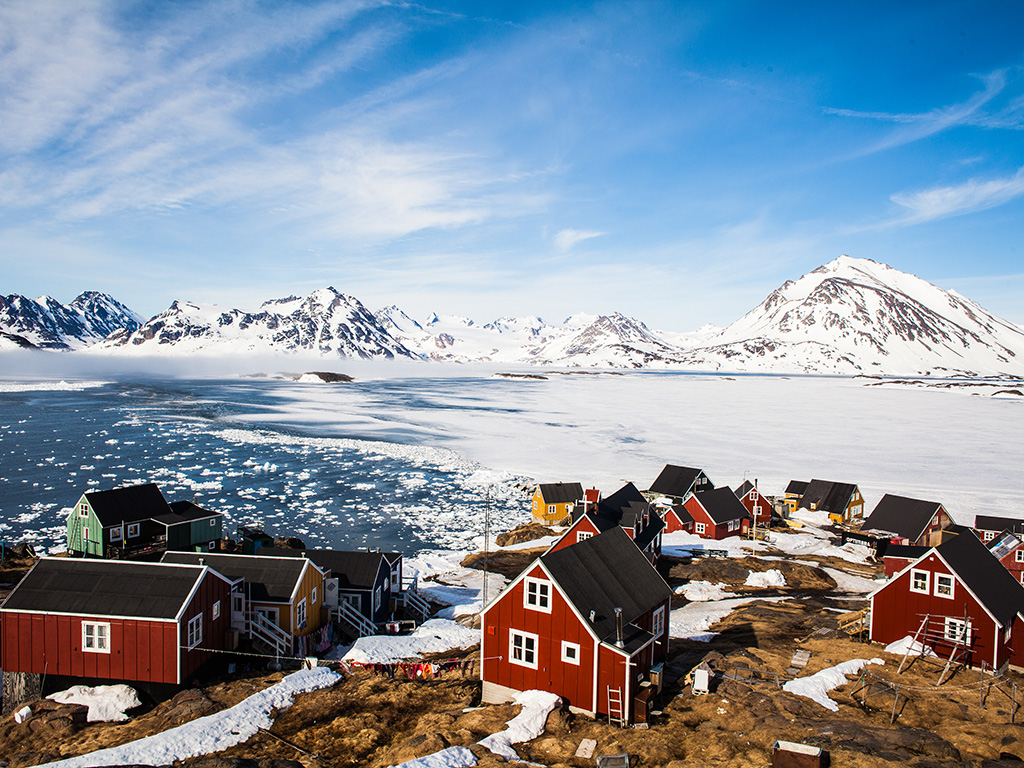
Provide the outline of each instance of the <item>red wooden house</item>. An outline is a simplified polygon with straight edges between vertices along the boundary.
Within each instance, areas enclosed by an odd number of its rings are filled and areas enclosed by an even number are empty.
[[[748,512],[732,490],[727,487],[702,492],[691,496],[684,502],[683,506],[693,519],[693,533],[704,538],[719,540],[731,536],[745,535],[749,529],[750,520]]]
[[[910,635],[930,646],[941,656],[979,667],[983,662],[997,669],[1008,661],[1018,666],[1024,663],[1024,589],[972,532],[965,532],[926,552],[871,595],[870,640],[887,644]]]
[[[45,558],[38,561],[0,606],[0,628],[2,632],[1,666],[7,672],[178,684],[186,682],[214,655],[209,651],[223,649],[230,619],[230,582],[210,567],[115,561]]]
[[[482,611],[481,673],[484,702],[506,702],[522,691],[536,689],[557,693],[573,710],[594,716],[599,713],[630,720],[634,714],[635,698],[650,696],[651,687],[643,685],[654,667],[664,662],[668,646],[668,615],[672,591],[620,527],[542,555]]]
[[[1024,536],[1024,519],[977,515],[974,528],[983,542],[987,543],[993,540],[1005,530],[1020,536]]]
[[[756,482],[745,481],[742,485],[735,490],[735,494],[746,509],[752,521],[756,521],[758,526],[766,526],[771,522],[773,506],[771,502],[759,492]]]
[[[952,525],[952,520],[942,504],[889,494],[885,494],[862,524],[861,532],[883,534],[892,544],[916,546],[936,546],[941,543],[942,531]]]
[[[1019,582],[1024,583],[1024,544],[1019,536],[1007,531],[1001,534],[987,545],[990,551],[1011,574]]]
[[[666,525],[665,533],[684,532],[693,533],[694,529],[694,519],[684,505],[680,504],[660,508]]]
[[[929,551],[930,547],[888,544],[884,542],[885,546],[880,548],[880,556],[883,563],[884,572],[887,578],[891,578],[897,575],[905,568]]]

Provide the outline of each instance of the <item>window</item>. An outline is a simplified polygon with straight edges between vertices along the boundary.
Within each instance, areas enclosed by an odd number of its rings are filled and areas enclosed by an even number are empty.
[[[561,642],[561,657],[562,661],[570,664],[579,665],[580,661],[580,645],[566,641]]]
[[[1022,584],[1024,584],[1024,571],[1021,571],[1020,574],[1020,579]]]
[[[553,505],[548,505],[548,515],[552,515],[556,514],[556,506],[552,504]]]
[[[120,541],[122,540],[122,531],[120,527],[110,529],[110,538],[111,542]]]
[[[89,505],[83,502],[79,505],[78,510],[78,515],[81,517],[88,517],[89,513]]]
[[[953,642],[962,641],[969,645],[971,641],[971,622],[948,617],[945,620],[945,628],[944,635],[945,639]]]
[[[244,609],[244,598],[241,594],[232,595],[232,611],[235,613],[241,613]]]
[[[944,574],[936,574],[934,591],[934,595],[952,599],[954,595],[954,580],[953,576]]]
[[[589,531],[578,531],[577,536],[577,542],[583,541],[593,537],[593,533]]]
[[[374,591],[374,609],[375,611],[380,609],[382,601],[382,591],[380,587],[377,587]]]
[[[510,663],[530,668],[537,669],[537,649],[538,635],[514,630],[509,630],[509,659]]]
[[[311,604],[315,604],[317,601],[317,588],[314,586],[312,589],[311,594],[311,598],[310,600]]]
[[[737,530],[740,526],[740,522],[737,520],[732,520],[728,522],[727,530],[731,532]]]
[[[762,506],[760,505],[754,505],[753,508],[753,512],[756,516],[760,516],[760,515],[762,511]]]
[[[219,618],[221,614],[221,604],[219,600],[213,604],[211,614],[211,619],[215,620]]]
[[[538,499],[534,498],[533,501],[533,508],[535,512],[538,508],[539,504]]]
[[[699,522],[695,524],[695,532],[698,534],[704,534],[706,530],[706,526],[704,522]]]
[[[1024,562],[1024,548],[1019,548],[1015,553],[1015,561],[1019,563]]]
[[[665,625],[665,610],[664,606],[660,606],[653,612],[652,619],[652,634],[657,638],[661,637],[664,633]]]
[[[751,490],[749,494],[749,498],[752,502],[757,500],[757,491],[755,490]]]
[[[101,653],[110,653],[109,641],[110,629],[110,624],[105,622],[88,622],[82,621],[82,650],[86,652]]]
[[[216,525],[216,518],[211,518],[210,523],[210,527],[215,527]]]
[[[200,614],[189,620],[187,627],[188,637],[188,648],[193,649],[201,643],[203,638],[203,615]]]
[[[305,628],[307,620],[306,609],[306,601],[304,598],[297,603],[296,612],[297,623],[300,630]]]
[[[929,594],[930,590],[930,573],[927,571],[912,569],[911,574],[911,578],[910,591],[918,593]]]
[[[127,537],[130,538],[138,537],[140,533],[140,523],[134,523],[129,525],[127,531]]]
[[[550,597],[550,591],[551,585],[546,581],[528,577],[525,579],[524,598],[524,607],[531,610],[535,610],[545,612],[551,612]]]
[[[995,533],[991,531],[985,531],[983,535],[983,540],[987,542],[987,541],[991,541],[994,537]]]
[[[214,541],[210,541],[208,544],[208,550],[211,551],[215,551],[217,547],[217,543],[215,539]]]
[[[84,536],[84,540],[86,541],[90,541],[90,531],[88,526],[87,526],[83,528]]]

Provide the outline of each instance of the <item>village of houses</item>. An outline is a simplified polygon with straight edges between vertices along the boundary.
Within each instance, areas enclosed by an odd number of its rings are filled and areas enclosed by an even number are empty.
[[[428,575],[400,552],[313,550],[283,533],[241,526],[228,538],[223,515],[192,500],[168,501],[155,483],[84,493],[69,511],[65,556],[6,558],[7,595],[0,607],[0,666],[4,672],[0,759],[11,768],[60,761],[61,765],[181,764],[218,766],[357,765],[458,768],[522,762],[544,766],[823,765],[1017,765],[1024,754],[1019,708],[1024,691],[1024,520],[978,516],[973,527],[957,526],[942,503],[886,494],[868,511],[856,483],[796,479],[783,489],[760,489],[756,479],[719,487],[700,469],[668,464],[643,489],[632,483],[606,493],[569,481],[540,484],[523,504],[523,525],[471,556]],[[92,710],[119,697],[128,713],[104,717]]]

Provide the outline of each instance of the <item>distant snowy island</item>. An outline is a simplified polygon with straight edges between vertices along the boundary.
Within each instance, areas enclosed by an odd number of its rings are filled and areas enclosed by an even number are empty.
[[[0,350],[39,349],[121,357],[233,357],[282,354],[316,355],[324,358],[379,359],[573,368],[671,370],[791,374],[1014,378],[1024,376],[1024,329],[995,316],[971,300],[874,261],[843,256],[773,291],[762,303],[723,330],[710,325],[690,333],[655,331],[636,319],[616,313],[604,315],[575,314],[556,324],[534,317],[506,317],[481,325],[466,317],[433,315],[421,324],[393,305],[371,313],[358,299],[325,287],[306,296],[269,300],[253,311],[181,300],[147,321],[111,297],[87,291],[65,307],[51,298],[0,297]]]

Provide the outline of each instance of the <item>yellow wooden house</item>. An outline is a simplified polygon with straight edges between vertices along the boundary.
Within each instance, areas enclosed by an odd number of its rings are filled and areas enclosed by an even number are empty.
[[[532,498],[532,514],[533,520],[547,525],[556,524],[570,524],[572,513],[576,506],[582,503],[584,498],[584,491],[580,483],[539,484]]]
[[[858,486],[852,484],[812,479],[807,485],[797,504],[797,508],[825,511],[832,522],[837,524],[848,523],[855,519],[862,518],[864,513],[864,501]],[[789,495],[787,487],[787,505]]]

